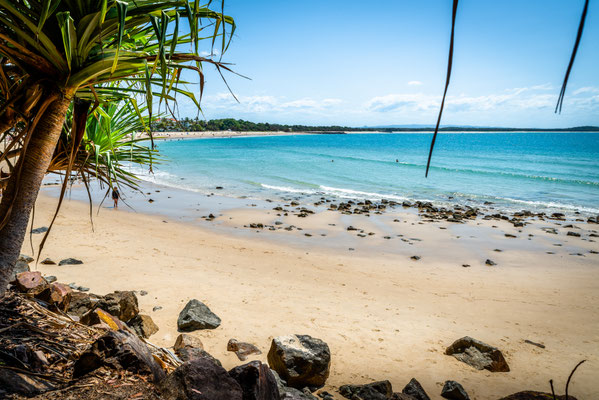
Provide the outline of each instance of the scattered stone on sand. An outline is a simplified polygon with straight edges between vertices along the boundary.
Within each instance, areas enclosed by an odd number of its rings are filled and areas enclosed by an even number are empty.
[[[124,369],[138,374],[147,375],[155,382],[161,381],[165,375],[164,371],[157,362],[146,345],[134,334],[124,330],[117,331],[109,331],[94,342],[88,350],[81,355],[79,359],[75,362],[73,369],[73,377],[78,378],[101,367],[113,368],[119,370]]]
[[[330,372],[330,366],[331,356],[329,347],[324,341],[307,335],[299,335],[280,336],[273,339],[267,357],[270,367],[278,373],[280,377],[286,381],[292,387],[300,389],[305,387],[316,388],[323,387]]]
[[[413,260],[417,261],[421,259],[421,257],[416,255],[409,257]]]
[[[479,370],[486,369],[492,372],[509,372],[510,369],[501,351],[498,349],[473,338],[467,336],[457,340],[445,350],[445,354],[454,356],[457,359]]]
[[[415,378],[412,378],[408,384],[404,388],[401,393],[411,396],[416,400],[431,400],[421,385]]]
[[[31,233],[35,234],[39,234],[44,233],[48,231],[48,227],[43,226],[43,227],[36,228],[31,230]]]
[[[450,400],[469,400],[469,396],[462,386],[462,385],[455,381],[449,380],[445,382],[441,393],[441,397]]]
[[[41,286],[46,286],[47,283],[39,271],[26,271],[20,273],[16,275],[16,279],[13,281],[17,287],[20,292],[26,292],[32,290]]]
[[[568,231],[567,234],[567,236],[577,237],[581,237],[581,234],[577,232],[572,231]]]
[[[161,306],[154,306],[152,310],[154,311],[152,312],[155,312],[163,309],[163,307]]]
[[[471,267],[471,265],[469,264],[462,264],[462,267],[467,268]]]
[[[544,232],[552,234],[558,234],[558,232],[556,228],[548,227],[545,227],[541,228]]]
[[[506,233],[505,236],[505,237],[512,238],[516,238],[517,236],[515,235]]]
[[[245,361],[249,355],[258,355],[263,353],[255,345],[248,343],[240,342],[235,339],[229,339],[227,346],[227,351],[235,352],[240,361]]]
[[[280,395],[277,382],[272,372],[268,366],[258,361],[251,362],[234,368],[229,371],[229,376],[236,380],[243,392],[243,400],[280,400]]]
[[[204,346],[200,338],[197,337],[190,334],[179,334],[175,342],[174,347],[175,351],[185,348],[195,348],[204,349]]]
[[[497,265],[496,262],[492,261],[494,260],[488,259],[485,262],[485,264],[489,266],[493,266]]]
[[[188,332],[205,329],[214,329],[221,325],[221,319],[216,315],[203,303],[196,299],[192,299],[186,305],[179,315],[177,323],[178,330],[184,332]]]
[[[73,258],[67,258],[62,260],[61,260],[58,265],[60,266],[67,265],[79,265],[84,263],[80,260]]]
[[[142,290],[139,292],[140,296],[145,296],[149,293],[147,291],[143,290]]]
[[[116,291],[103,296],[98,303],[98,307],[115,316],[123,322],[127,322],[139,313],[139,309],[137,297],[133,291]]]
[[[578,400],[571,395],[566,396],[564,395],[559,396],[557,395],[554,397],[551,393],[532,391],[524,391],[516,393],[504,397],[498,400],[554,400],[552,399],[561,400]]]
[[[54,261],[50,258],[46,258],[40,262],[42,263],[40,264],[49,265],[56,265],[56,262]]]
[[[128,321],[128,326],[132,328],[134,332],[138,334],[138,336],[142,337],[146,339],[148,338],[159,330],[158,326],[154,322],[150,316],[142,314],[137,315]]]
[[[161,396],[166,400],[240,400],[244,399],[241,387],[237,381],[229,375],[225,369],[217,365],[213,362],[204,358],[195,358],[186,362],[180,366],[163,380],[160,384]]]
[[[527,339],[523,341],[526,343],[544,349],[546,346],[544,344],[538,343]]]

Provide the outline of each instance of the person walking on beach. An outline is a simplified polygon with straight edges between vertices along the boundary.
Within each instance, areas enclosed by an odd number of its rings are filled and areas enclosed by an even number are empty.
[[[112,198],[114,202],[114,208],[117,209],[118,207],[118,201],[120,197],[120,194],[117,187],[115,186],[114,185],[112,192]]]

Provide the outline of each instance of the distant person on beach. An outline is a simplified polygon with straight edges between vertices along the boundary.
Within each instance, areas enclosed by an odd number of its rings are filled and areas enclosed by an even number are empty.
[[[115,209],[118,208],[118,201],[120,197],[120,194],[117,187],[115,186],[114,185],[112,192],[112,198],[114,202],[114,207]]]

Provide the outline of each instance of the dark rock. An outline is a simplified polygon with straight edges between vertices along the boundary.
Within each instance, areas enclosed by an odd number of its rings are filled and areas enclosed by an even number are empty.
[[[487,259],[485,262],[486,265],[493,266],[497,265],[493,260]]]
[[[45,276],[44,278],[48,283],[52,283],[57,281],[57,280],[56,276],[51,275],[49,276]]]
[[[186,305],[179,315],[177,323],[179,331],[188,332],[204,329],[214,329],[221,325],[221,319],[216,315],[203,303],[196,299],[192,299]]]
[[[29,262],[25,261],[20,256],[19,258],[15,264],[15,266],[9,278],[9,282],[11,282],[15,281],[17,275],[24,272],[28,272],[30,271]]]
[[[582,236],[581,235],[580,233],[571,231],[568,231],[567,234],[567,236],[578,237]]]
[[[79,317],[81,317],[88,312],[94,308],[100,299],[100,297],[95,295],[79,292],[73,292],[71,295],[71,299],[68,310],[68,314],[73,314]]]
[[[442,397],[449,400],[470,400],[468,395],[462,386],[462,385],[455,381],[445,381],[441,394]]]
[[[136,333],[141,337],[148,338],[159,330],[158,326],[154,322],[150,316],[141,314],[138,315],[129,320],[128,324],[133,330]]]
[[[426,393],[418,381],[413,377],[408,384],[404,388],[401,393],[411,396],[417,400],[430,400],[429,396]]]
[[[214,363],[219,366],[222,366],[221,362],[210,354],[204,350],[200,348],[185,347],[175,351],[175,354],[184,362],[192,360],[197,358],[201,358],[206,359]]]
[[[552,394],[548,393],[532,391],[523,391],[521,392],[515,393],[505,397],[498,400],[555,400]],[[571,395],[565,396],[566,395],[558,396],[556,394],[555,399],[558,400],[578,400]]]
[[[165,374],[163,370],[155,360],[152,354],[146,345],[135,335],[127,331],[119,330],[121,331],[110,331],[95,341],[86,352],[85,351],[75,363],[73,369],[73,377],[78,378],[103,366],[117,370],[127,370],[138,374],[149,375],[154,382],[158,382],[164,378]]]
[[[52,384],[46,381],[28,374],[24,374],[8,369],[0,368],[0,398],[5,398],[11,394],[16,394],[28,397],[32,397],[42,393],[57,389]]]
[[[25,292],[47,286],[47,283],[39,271],[25,271],[27,272],[22,272],[16,275],[16,279],[13,281],[17,287],[20,291]]]
[[[544,344],[538,343],[527,339],[523,341],[525,342],[524,343],[530,344],[543,349],[546,347]]]
[[[556,228],[548,227],[543,227],[545,228],[541,228],[544,232],[552,234],[558,234],[558,232]]]
[[[80,260],[73,258],[68,258],[60,261],[58,265],[60,266],[67,265],[79,265],[84,263]]]
[[[286,380],[291,387],[302,388],[307,386],[312,387],[323,387],[330,373],[330,350],[327,344],[322,340],[306,335],[291,335],[274,338],[267,357],[270,367],[278,373],[282,379]]]
[[[421,257],[416,255],[409,257],[413,260],[417,261],[421,259]]]
[[[163,380],[160,384],[162,395],[165,400],[242,400],[244,399],[241,387],[223,368],[204,358],[197,358],[186,362],[180,366]]]
[[[346,398],[353,400],[389,400],[393,394],[392,385],[388,380],[362,385],[344,385],[339,388],[339,393]]]
[[[134,291],[115,291],[104,296],[98,301],[98,306],[109,313],[115,316],[122,321],[127,322],[139,313],[138,301]]]
[[[56,265],[56,262],[49,258],[45,258],[42,262],[41,260],[41,264],[48,265]]]
[[[43,226],[43,227],[36,228],[31,230],[31,233],[35,234],[39,234],[44,233],[48,231],[48,227]]]
[[[445,355],[452,355],[457,359],[479,370],[486,369],[492,372],[510,372],[509,367],[500,350],[496,348],[467,336],[457,340],[445,350]]]
[[[235,339],[230,339],[227,345],[227,350],[230,351],[235,352],[240,361],[245,361],[250,354],[258,355],[263,353],[255,345],[248,343],[240,342]]]
[[[276,380],[270,369],[259,361],[252,361],[251,363],[236,367],[229,371],[229,375],[238,382],[243,392],[243,400],[280,400],[280,395]]]

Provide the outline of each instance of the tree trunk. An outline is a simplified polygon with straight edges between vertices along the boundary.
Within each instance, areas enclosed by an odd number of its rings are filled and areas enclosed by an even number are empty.
[[[59,93],[57,99],[50,104],[42,116],[32,134],[25,157],[20,157],[1,200],[0,205],[0,221],[4,220],[5,216],[9,215],[6,225],[0,229],[0,299],[4,296],[10,275],[19,256],[26,233],[30,215],[35,202],[44,176],[50,163],[65,120],[66,113],[72,98],[72,93]],[[22,168],[18,183],[16,171],[22,163]],[[19,192],[12,202],[11,201],[17,188]],[[48,94],[53,97],[56,92]]]

